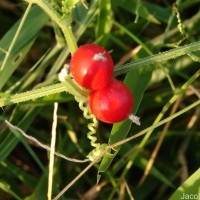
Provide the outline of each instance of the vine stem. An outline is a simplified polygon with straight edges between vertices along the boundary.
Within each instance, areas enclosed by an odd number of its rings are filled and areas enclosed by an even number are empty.
[[[148,66],[154,64],[160,63],[171,59],[175,59],[176,58],[190,53],[196,51],[200,50],[200,40],[199,42],[195,42],[188,45],[182,46],[183,47],[178,47],[174,49],[153,55],[147,57],[140,60],[123,65],[119,67],[115,68],[115,72],[114,74],[115,76],[129,72],[133,70],[137,70],[142,69],[142,67]]]
[[[29,3],[29,4],[20,23],[11,43],[9,46],[9,47],[8,51],[4,52],[6,53],[5,59],[3,61],[2,65],[0,69],[0,73],[3,70],[9,58],[11,52],[16,42],[21,30],[22,30],[24,24],[32,6],[32,3]]]
[[[12,130],[12,129],[16,131],[22,135],[24,137],[38,145],[40,147],[50,152],[51,150],[51,148],[47,145],[42,143],[34,137],[27,134],[20,128],[10,123],[9,121],[5,120],[6,125]],[[55,151],[54,154],[59,157],[67,161],[78,163],[84,163],[89,161],[89,159],[87,159],[81,160],[69,157],[66,156],[60,153]],[[3,117],[2,119],[4,119]]]
[[[7,105],[12,104],[23,102],[54,94],[66,91],[72,94],[82,101],[86,101],[89,92],[81,88],[77,85],[75,83],[72,79],[68,78],[65,82],[52,85],[26,92],[18,94],[12,95],[10,95],[6,97],[0,98],[0,107]],[[155,63],[153,64],[160,62],[180,56],[188,53],[194,51],[200,50],[200,42],[195,42],[197,43],[192,43],[188,45],[171,50],[170,51],[147,57],[142,60],[141,60],[127,64],[117,68],[115,68],[115,75],[118,75],[133,70],[138,70],[143,67]],[[197,73],[198,77],[199,72],[199,70]]]
[[[48,3],[43,0],[25,0],[30,3],[34,3],[36,4],[44,10],[60,28],[61,29],[63,33],[67,43],[70,51],[72,55],[76,50],[78,47],[70,25],[66,24],[64,24],[62,20],[55,12]]]
[[[52,85],[29,91],[13,95],[10,95],[6,97],[0,98],[0,107],[2,107],[6,105],[19,103],[24,102],[29,100],[33,100],[38,98],[54,94],[64,92],[68,92],[73,95],[77,98],[83,101],[85,101],[87,100],[88,92],[87,90],[82,89],[75,84],[69,77],[68,79],[67,77],[66,82],[59,83]]]

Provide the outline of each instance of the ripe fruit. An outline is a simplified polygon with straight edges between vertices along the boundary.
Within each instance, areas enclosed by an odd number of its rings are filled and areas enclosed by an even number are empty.
[[[93,90],[101,89],[107,85],[111,79],[113,74],[114,68],[113,62],[111,57],[107,51],[102,47],[94,44],[88,44],[81,46],[73,55],[70,62],[70,67],[71,73],[76,82],[83,87],[88,89]]]
[[[114,79],[110,81],[110,82],[107,86],[100,90],[96,90],[91,92],[89,96],[89,103],[92,113],[100,120],[107,123],[116,123],[121,121],[125,119],[130,115],[133,108],[134,102],[133,97],[128,87],[121,82],[117,80]]]

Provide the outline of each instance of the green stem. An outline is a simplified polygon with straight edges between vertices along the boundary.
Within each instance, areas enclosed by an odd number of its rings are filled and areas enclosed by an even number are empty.
[[[144,43],[135,35],[130,31],[123,26],[119,23],[117,21],[113,21],[113,24],[128,35],[128,36],[140,45],[142,46],[145,51],[146,53],[147,51],[147,54],[151,55],[152,53],[149,48],[144,44],[146,43]]]
[[[71,28],[71,26],[64,24],[61,18],[57,15],[53,9],[48,3],[43,0],[26,0],[26,1],[35,3],[36,4],[44,10],[60,28],[61,29],[63,33],[69,48],[72,55],[75,52],[78,47],[72,31]]]
[[[138,70],[143,68],[141,67],[146,67],[150,65],[155,64],[179,57],[186,54],[196,51],[200,50],[200,40],[199,42],[195,42],[188,45],[187,45],[180,47],[164,52],[144,58],[141,60],[140,60],[123,65],[119,67],[115,68],[115,76],[129,72],[133,70]]]
[[[77,49],[78,47],[71,28],[70,26],[67,27],[66,25],[66,27],[62,24],[60,24],[60,28],[61,28],[64,34],[64,36],[68,44],[71,54],[72,56],[73,54]]]
[[[151,56],[153,54],[149,48],[137,37],[131,32],[125,28],[125,27],[118,23],[119,22],[114,21],[114,25],[118,27],[118,28],[122,30],[132,39],[140,45],[141,45],[144,50],[145,50],[147,54]],[[163,71],[168,80],[171,87],[174,92],[175,88],[175,87],[171,78],[167,70],[160,64],[159,66]]]
[[[53,85],[52,85],[26,92],[5,97],[1,98],[0,99],[0,107],[12,104],[23,102],[30,100],[33,100],[41,97],[50,95],[66,91],[72,94],[82,101],[84,101],[86,100],[89,92],[79,87],[74,82],[74,81],[69,78],[68,78],[65,83],[60,83]],[[184,92],[188,87],[200,74],[200,70],[198,70],[193,77],[190,78],[181,88],[178,93],[175,94],[171,99],[169,104],[164,107],[163,110],[167,110],[170,105],[176,100],[178,96]]]
[[[29,100],[33,100],[38,98],[50,95],[63,92],[68,92],[75,96],[82,101],[84,101],[86,100],[88,95],[88,91],[84,90],[83,90],[76,85],[71,79],[67,79],[66,82],[64,82],[52,85],[29,91],[22,93],[0,98],[0,107],[2,107],[6,105],[14,104],[24,102]]]

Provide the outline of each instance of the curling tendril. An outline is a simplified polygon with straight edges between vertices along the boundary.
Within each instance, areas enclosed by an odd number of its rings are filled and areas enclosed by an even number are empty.
[[[91,146],[95,147],[88,155],[87,157],[92,161],[100,155],[102,151],[106,148],[107,144],[104,144],[96,143],[97,139],[96,135],[95,137],[97,126],[98,128],[98,122],[94,114],[92,114],[88,105],[84,105],[87,103],[83,101],[78,100],[80,99],[75,98],[76,100],[79,104],[80,109],[83,111],[83,116],[87,119],[93,120],[92,121],[92,122],[88,124],[88,129],[91,130],[87,133],[87,137],[91,142]]]
[[[87,119],[91,120],[91,124],[90,122],[88,125],[89,132],[87,133],[87,137],[90,141],[91,146],[95,147],[94,148],[88,155],[87,157],[92,161],[94,161],[102,152],[107,146],[109,145],[105,144],[96,143],[97,139],[96,135],[96,130],[98,126],[98,122],[94,114],[92,114],[86,100],[81,100],[75,96],[75,100],[78,102],[79,106],[79,107],[83,112],[83,116]],[[69,66],[67,65],[65,65],[59,74],[59,79],[61,82],[65,82],[67,77],[72,78],[68,71]],[[100,160],[101,159],[97,160],[100,161]]]
[[[93,136],[96,134],[96,130],[98,126],[98,122],[96,118],[93,114],[91,114],[89,106],[85,105],[87,103],[83,101],[78,100],[80,99],[75,98],[76,100],[79,104],[80,109],[83,111],[83,115],[86,119],[90,119],[92,122],[88,124],[88,129],[90,130],[87,134],[88,139],[91,141],[91,146],[95,147],[95,148],[99,146],[101,144],[97,143],[96,144],[97,139],[96,136]]]

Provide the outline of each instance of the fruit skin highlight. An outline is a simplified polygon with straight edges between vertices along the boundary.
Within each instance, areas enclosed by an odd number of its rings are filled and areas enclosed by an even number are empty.
[[[95,44],[87,44],[78,48],[78,49],[73,55],[70,61],[70,70],[73,77],[76,82],[81,86],[87,89],[91,90],[95,90],[104,88],[110,81],[112,77],[114,70],[114,65],[111,57],[109,53],[102,47]]]
[[[110,82],[107,86],[100,90],[92,91],[89,96],[89,105],[93,114],[100,120],[107,123],[116,123],[122,121],[127,118],[128,118],[132,111],[134,104],[134,100],[132,95],[128,87],[121,82],[117,80],[114,79],[110,81]]]

